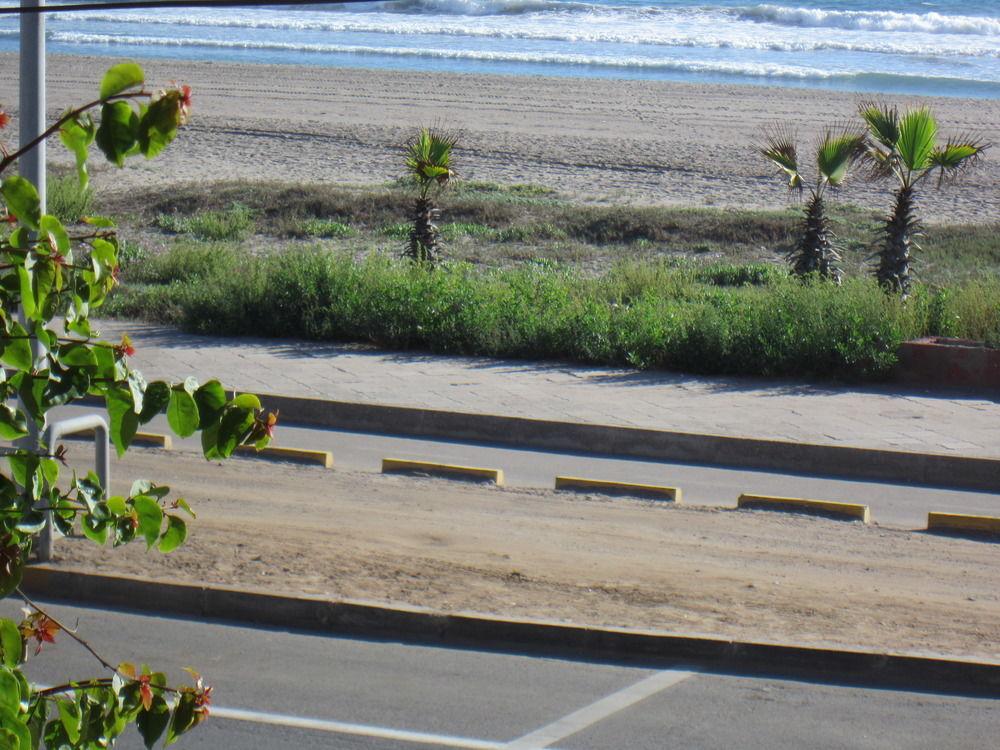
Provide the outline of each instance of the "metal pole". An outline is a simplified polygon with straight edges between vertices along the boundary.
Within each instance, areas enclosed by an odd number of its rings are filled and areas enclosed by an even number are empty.
[[[45,130],[46,99],[45,20],[42,13],[23,13],[20,18],[19,143],[22,148]],[[33,183],[38,192],[42,214],[46,212],[46,146],[44,141],[18,159],[19,174]],[[27,420],[28,435],[17,442],[19,448],[39,452],[39,427],[30,415]],[[33,358],[37,367],[43,352],[42,348],[37,339],[31,339]],[[21,0],[21,8],[42,6],[44,0]],[[19,317],[30,335],[33,331],[34,325],[24,317],[23,308],[19,312]],[[51,527],[47,550],[51,553]],[[23,410],[23,403],[18,399],[19,405]]]
[[[21,148],[44,131],[46,112],[46,71],[45,18],[43,13],[23,13],[20,17],[20,59],[19,112],[19,141]],[[34,184],[40,197],[42,212],[46,212],[46,146],[44,141],[19,159],[19,174]],[[21,0],[21,7],[38,7],[44,4],[44,0]]]

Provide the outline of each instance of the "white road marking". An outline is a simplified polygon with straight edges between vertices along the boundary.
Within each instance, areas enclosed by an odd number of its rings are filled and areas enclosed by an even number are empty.
[[[211,717],[319,731],[368,737],[472,750],[502,750],[507,747],[507,743],[452,736],[418,732],[358,724],[264,712],[212,706]]]
[[[552,723],[511,742],[504,746],[505,750],[538,750],[551,747],[553,743],[570,736],[610,716],[692,676],[696,672],[677,670],[664,670],[580,709]]]

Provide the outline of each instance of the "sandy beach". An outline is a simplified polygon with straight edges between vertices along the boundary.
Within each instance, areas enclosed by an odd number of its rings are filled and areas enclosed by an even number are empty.
[[[176,145],[153,163],[132,162],[121,172],[102,164],[94,172],[98,190],[130,190],[143,185],[233,179],[366,184],[390,180],[400,173],[400,143],[420,125],[438,125],[459,135],[458,170],[464,179],[549,185],[579,200],[616,203],[775,208],[791,200],[782,184],[753,149],[766,126],[779,120],[796,130],[803,145],[815,143],[823,127],[852,117],[863,95],[818,90],[633,81],[456,74],[150,60],[144,63],[151,88],[175,81],[191,84],[195,95],[193,119]],[[928,185],[920,201],[926,217],[937,222],[996,222],[1000,213],[1000,148],[956,186],[939,191]],[[937,116],[944,136],[970,133],[1000,145],[1000,101],[888,96],[902,107],[928,104]],[[50,56],[48,63],[50,116],[91,96],[111,58]],[[859,178],[841,192],[840,200],[881,210],[889,207],[888,186],[872,186]],[[0,54],[0,105],[16,116],[18,69],[16,55]],[[70,163],[65,150],[53,143],[50,160]]]

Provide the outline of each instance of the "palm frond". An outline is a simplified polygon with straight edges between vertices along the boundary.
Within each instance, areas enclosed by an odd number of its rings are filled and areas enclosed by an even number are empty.
[[[758,148],[759,153],[774,164],[789,177],[789,189],[802,189],[802,180],[799,168],[797,152],[793,137],[789,134],[780,130],[775,130],[765,135],[764,145]]]
[[[838,134],[827,130],[823,140],[817,150],[817,165],[821,178],[828,184],[832,186],[838,186],[844,181],[850,168],[864,153],[866,142],[865,137],[859,133],[846,131]]]
[[[928,157],[929,166],[931,170],[938,170],[938,187],[948,178],[954,178],[967,169],[975,165],[989,146],[989,144],[982,142],[978,142],[968,137],[950,138],[945,145],[936,147]]]
[[[887,150],[894,151],[899,138],[900,123],[898,110],[893,106],[884,103],[868,102],[861,105],[859,112],[866,125],[869,133],[874,140]]]
[[[906,113],[900,121],[897,148],[902,163],[911,171],[923,170],[929,166],[928,159],[935,147],[937,135],[937,125],[928,108],[920,108]]]
[[[428,128],[423,128],[418,135],[406,144],[406,153],[405,166],[408,173],[423,187],[436,182],[439,186],[445,184],[452,175],[452,152],[457,140],[449,135],[438,133]]]

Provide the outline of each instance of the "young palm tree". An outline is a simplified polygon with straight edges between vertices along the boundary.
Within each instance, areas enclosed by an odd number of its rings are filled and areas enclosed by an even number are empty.
[[[816,152],[816,178],[804,211],[802,234],[796,246],[786,257],[798,277],[814,274],[840,282],[842,273],[838,265],[841,258],[835,247],[835,237],[831,229],[824,202],[826,190],[842,185],[851,167],[864,153],[864,135],[847,131],[835,132],[828,129]],[[796,147],[792,138],[784,132],[779,131],[767,134],[765,144],[758,149],[762,155],[780,168],[789,178],[789,189],[803,191],[804,183]]]
[[[452,151],[456,143],[455,138],[425,128],[406,145],[406,171],[417,186],[418,196],[414,206],[413,222],[405,255],[416,261],[434,263],[438,258],[440,250],[440,233],[433,220],[440,214],[434,202],[453,177],[452,164]]]
[[[924,108],[909,111],[901,116],[896,108],[885,105],[865,104],[859,109],[870,137],[866,155],[875,177],[895,177],[898,186],[895,191],[892,212],[886,220],[874,272],[880,284],[889,291],[898,292],[905,298],[910,292],[912,252],[920,249],[917,240],[922,234],[920,221],[916,214],[916,187],[937,169],[939,188],[946,178],[953,178],[980,158],[988,146],[969,137],[950,139],[942,146],[937,143],[937,125],[929,110]]]

